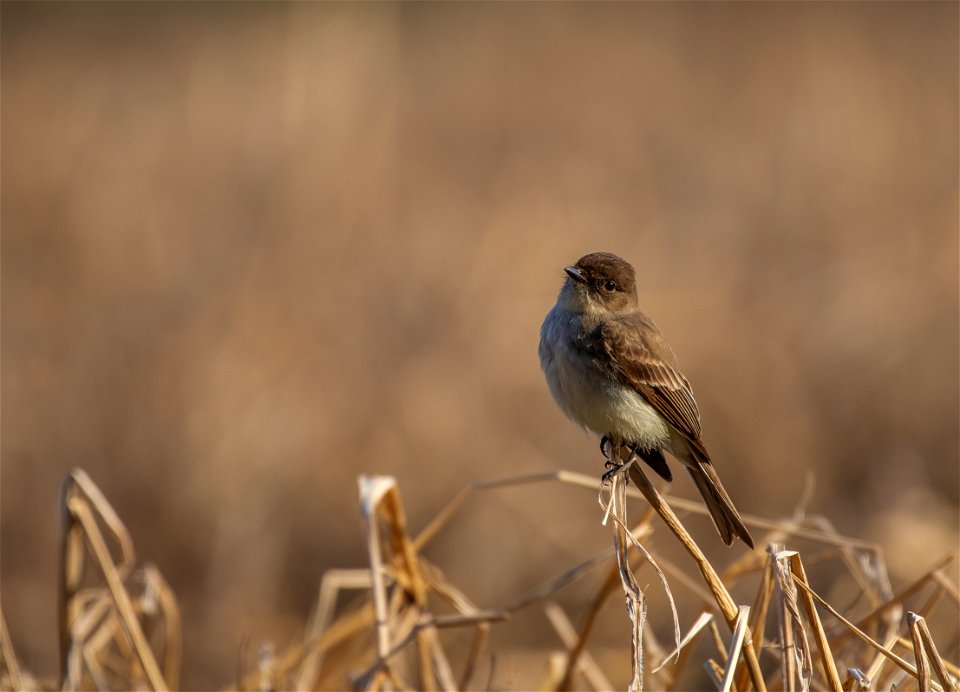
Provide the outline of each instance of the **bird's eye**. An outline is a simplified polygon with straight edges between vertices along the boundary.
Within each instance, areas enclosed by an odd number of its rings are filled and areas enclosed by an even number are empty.
[[[617,287],[615,282],[611,280],[606,280],[603,285],[604,290],[608,292],[612,292],[616,290]]]

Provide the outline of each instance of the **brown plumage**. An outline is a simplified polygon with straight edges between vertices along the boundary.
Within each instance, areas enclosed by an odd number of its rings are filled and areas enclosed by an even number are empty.
[[[610,253],[593,253],[566,270],[568,277],[556,306],[548,316],[541,331],[541,362],[557,403],[576,422],[613,441],[637,447],[638,455],[668,481],[671,475],[661,451],[667,449],[688,469],[725,544],[730,545],[736,535],[752,548],[754,542],[719,478],[701,437],[700,414],[689,383],[681,373],[675,355],[656,325],[638,309],[633,268],[629,263]]]

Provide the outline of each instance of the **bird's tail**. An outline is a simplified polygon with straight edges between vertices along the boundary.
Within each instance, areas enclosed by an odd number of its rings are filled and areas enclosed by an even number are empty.
[[[685,465],[688,470],[704,500],[713,521],[722,539],[726,545],[731,545],[736,535],[752,549],[754,545],[753,540],[720,480],[710,461],[698,459],[696,465]]]

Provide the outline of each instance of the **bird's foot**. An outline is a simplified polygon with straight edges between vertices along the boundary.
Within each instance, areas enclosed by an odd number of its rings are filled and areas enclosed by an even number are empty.
[[[602,477],[602,482],[606,483],[609,482],[622,471],[624,465],[608,458],[604,465],[606,470]]]
[[[613,453],[615,451],[612,445],[610,447],[610,453],[606,452],[606,445],[609,441],[608,437],[604,437],[601,442],[606,460],[604,465],[606,470],[602,477],[603,482],[608,482],[619,473],[622,473],[638,456],[637,445],[624,443],[623,446],[627,448],[630,452],[626,460],[621,461],[615,460]],[[622,459],[622,455],[618,458]]]

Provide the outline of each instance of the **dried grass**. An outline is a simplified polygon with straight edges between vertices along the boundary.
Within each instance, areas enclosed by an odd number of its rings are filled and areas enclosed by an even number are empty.
[[[957,690],[960,668],[942,657],[926,620],[934,612],[957,622],[958,590],[943,571],[955,557],[948,554],[895,594],[889,584],[881,550],[874,545],[841,536],[823,519],[798,516],[783,522],[744,517],[751,527],[769,530],[759,549],[741,557],[719,576],[672,508],[703,514],[703,507],[674,498],[669,504],[641,473],[632,475],[649,507],[628,531],[626,497],[639,495],[615,474],[607,505],[616,546],[573,567],[497,610],[481,609],[422,554],[425,547],[474,494],[532,483],[555,482],[593,488],[596,480],[566,471],[477,483],[456,497],[417,536],[410,533],[396,480],[382,476],[360,476],[360,508],[366,523],[368,570],[330,570],[324,577],[303,639],[277,653],[269,642],[260,647],[256,669],[242,674],[230,688],[246,690],[304,689],[491,689],[501,687],[491,646],[492,624],[509,620],[512,613],[537,606],[556,633],[560,644],[542,657],[541,689],[612,689],[624,684],[589,649],[599,613],[621,586],[633,620],[631,688],[672,690],[692,667],[702,666],[717,689],[847,690],[876,689]],[[86,473],[78,469],[69,474],[62,491],[60,630],[60,681],[38,681],[22,668],[0,613],[0,687],[5,690],[53,689],[177,689],[182,645],[177,600],[157,570],[149,565],[138,568],[132,538],[112,507]],[[663,647],[645,617],[663,621],[664,613],[651,612],[634,573],[644,562],[657,563],[669,598],[669,579],[709,605],[682,635],[674,614],[676,646]],[[864,595],[844,611],[819,594],[834,584],[812,584],[800,552],[785,545],[800,538],[825,546],[807,552],[807,565],[834,562],[844,567],[843,576]],[[691,557],[703,584],[645,545],[664,522]],[[585,580],[598,565],[607,565],[584,612],[566,613],[553,597],[574,581]],[[737,603],[730,593],[732,584],[750,578],[756,586],[751,605]],[[709,632],[716,652],[702,660],[693,655],[696,644]],[[471,633],[468,645],[452,646],[449,630]],[[339,597],[348,590],[360,593],[338,610]],[[717,614],[729,625],[729,636],[716,627]]]

